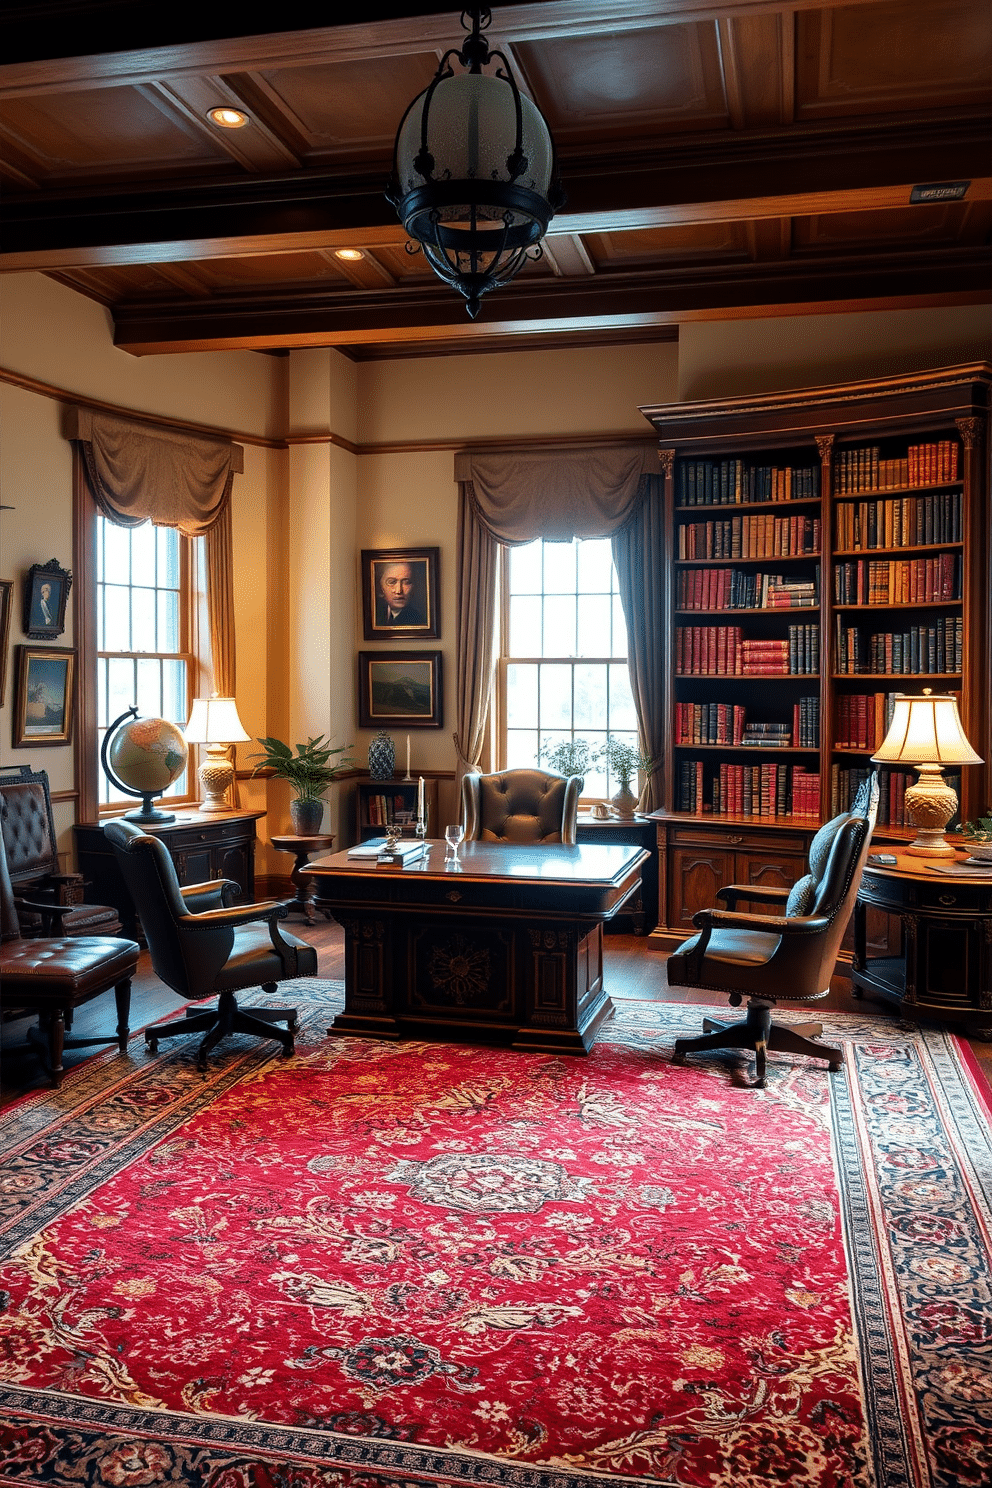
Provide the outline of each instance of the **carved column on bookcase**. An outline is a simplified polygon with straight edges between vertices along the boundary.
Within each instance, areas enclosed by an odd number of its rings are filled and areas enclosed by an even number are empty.
[[[983,456],[987,421],[977,416],[955,419],[962,440],[964,491],[962,526],[967,535],[963,596],[965,621],[961,709],[965,733],[986,764],[962,772],[962,820],[972,819],[987,809],[992,799],[992,776],[989,759],[992,736],[987,659],[992,653],[992,617],[989,610],[989,493],[984,484]]]
[[[675,452],[674,448],[669,449],[659,449],[659,462],[661,469],[661,473],[666,482],[670,483],[673,479]]]
[[[829,746],[835,735],[833,686],[831,661],[832,629],[830,603],[833,593],[833,578],[830,561],[834,546],[832,492],[832,454],[835,438],[834,434],[814,435],[821,461],[821,526],[819,616],[820,630],[820,744],[819,766],[821,784],[820,817],[825,822],[830,816],[830,767],[831,757]]]

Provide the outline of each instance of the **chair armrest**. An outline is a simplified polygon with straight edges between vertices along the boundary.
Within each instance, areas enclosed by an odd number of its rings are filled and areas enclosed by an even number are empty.
[[[180,887],[179,892],[191,913],[197,914],[217,909],[230,908],[241,895],[241,887],[235,880],[219,879]]]
[[[260,903],[209,910],[183,919],[179,922],[182,933],[234,928],[259,921],[267,921],[271,924],[288,916],[288,901],[265,901]]]
[[[750,930],[787,936],[792,935],[800,936],[820,933],[827,928],[830,922],[827,916],[783,916],[741,913],[708,908],[697,911],[693,917],[693,924],[697,929],[709,931],[717,928]]]
[[[58,904],[53,901],[40,902],[19,898],[16,902],[18,908],[23,908],[36,912],[42,917],[42,937],[62,936],[64,932],[64,919],[76,906],[69,904]]]
[[[735,910],[740,899],[763,903],[786,903],[790,890],[784,887],[737,884],[730,884],[717,889],[717,898],[726,901],[729,910]]]

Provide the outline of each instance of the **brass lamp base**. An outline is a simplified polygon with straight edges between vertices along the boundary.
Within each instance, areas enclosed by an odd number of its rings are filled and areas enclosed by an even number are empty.
[[[907,822],[917,830],[916,839],[902,850],[908,854],[932,858],[953,858],[956,850],[944,839],[944,830],[958,808],[957,794],[943,779],[941,768],[938,764],[921,764],[917,766],[919,780],[905,791],[905,813]]]

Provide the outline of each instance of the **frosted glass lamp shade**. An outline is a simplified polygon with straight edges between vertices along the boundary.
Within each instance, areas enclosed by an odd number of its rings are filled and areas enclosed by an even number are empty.
[[[905,793],[906,818],[917,830],[916,839],[905,850],[912,854],[931,857],[952,857],[955,851],[944,839],[944,830],[957,809],[957,792],[943,779],[942,766],[983,763],[964,734],[955,697],[951,695],[935,695],[926,688],[922,696],[896,695],[892,720],[886,737],[872,758],[877,763],[916,765],[919,778]]]
[[[225,752],[225,746],[237,742],[247,742],[251,736],[243,729],[234,699],[213,696],[208,699],[195,699],[185,731],[186,743],[207,744],[207,754],[198,771],[203,796],[200,811],[214,812],[227,810],[226,793],[234,779],[234,765]]]

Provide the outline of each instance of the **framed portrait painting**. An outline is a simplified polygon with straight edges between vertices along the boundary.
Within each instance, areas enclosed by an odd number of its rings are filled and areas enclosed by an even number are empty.
[[[439,548],[422,548],[362,550],[362,597],[365,640],[396,639],[400,640],[437,639],[440,635],[439,598],[438,586]]]
[[[13,715],[13,745],[17,747],[68,744],[71,739],[73,717],[75,650],[71,648],[36,648],[18,645],[15,705]]]
[[[442,685],[442,654],[438,652],[359,652],[359,727],[372,729],[387,728],[441,727],[443,720]]]
[[[54,639],[64,633],[68,593],[72,582],[72,574],[52,559],[44,565],[34,564],[26,574],[24,592],[24,632],[30,639]]]

